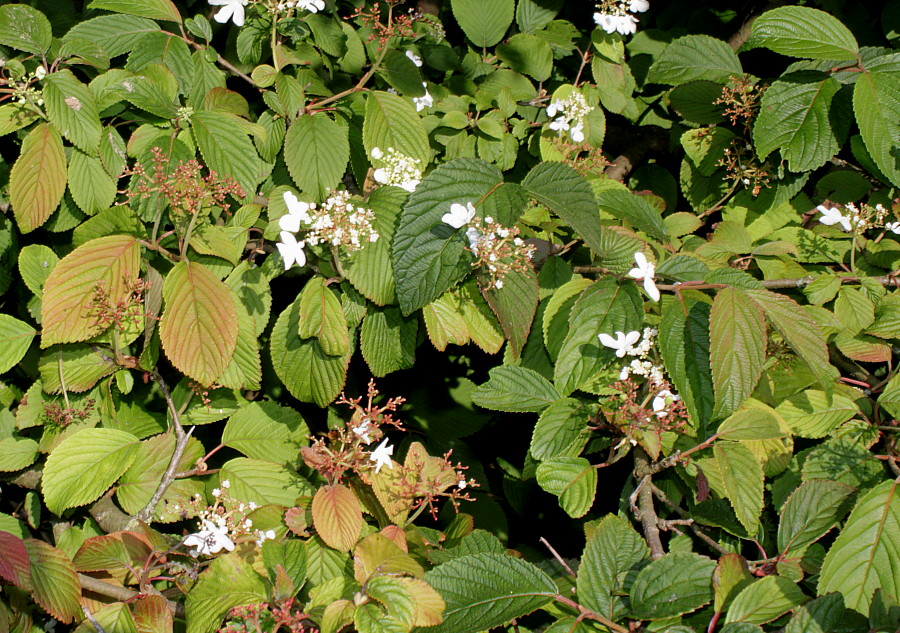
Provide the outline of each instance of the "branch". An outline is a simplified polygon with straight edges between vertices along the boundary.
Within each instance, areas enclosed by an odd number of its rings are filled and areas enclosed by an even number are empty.
[[[728,554],[730,552],[709,536],[696,525],[693,521],[689,526],[694,534],[708,545],[712,549],[722,555]],[[677,514],[682,517],[689,518],[688,513],[679,506],[670,501],[663,491],[654,485],[651,485],[651,489],[655,497]]]
[[[82,588],[88,591],[123,602],[128,602],[142,595],[137,591],[105,582],[79,572],[78,579]],[[171,601],[167,599],[166,602],[168,608],[176,617],[184,619],[185,615],[183,604]]]
[[[645,538],[650,546],[651,559],[658,559],[666,554],[661,541],[659,529],[659,519],[653,503],[652,482],[651,475],[647,474],[642,477],[637,487],[630,497],[631,508],[637,519],[641,522]],[[649,457],[643,449],[638,447],[635,451],[635,476],[639,477],[638,473],[649,469]],[[637,498],[637,505],[634,503]]]
[[[578,620],[586,618],[598,622],[604,626],[617,633],[629,633],[629,629],[617,624],[605,617],[584,607],[572,600],[562,595],[557,595],[553,598],[559,602],[579,611]]]

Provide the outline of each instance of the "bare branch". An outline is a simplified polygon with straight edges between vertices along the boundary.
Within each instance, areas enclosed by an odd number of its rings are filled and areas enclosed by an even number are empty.
[[[132,600],[141,595],[140,592],[120,586],[111,584],[83,574],[79,573],[77,577],[82,588],[88,591],[124,602]],[[185,618],[184,608],[182,604],[166,600],[167,607],[177,618]]]

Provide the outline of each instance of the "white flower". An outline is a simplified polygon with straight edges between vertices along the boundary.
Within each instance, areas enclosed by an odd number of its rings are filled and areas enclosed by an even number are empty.
[[[417,67],[422,67],[423,63],[422,59],[412,51],[408,50],[405,54]]]
[[[441,218],[442,222],[449,225],[457,230],[472,220],[476,212],[476,209],[471,202],[467,202],[465,207],[461,204],[457,203],[452,204],[449,213],[445,213]]]
[[[609,14],[597,12],[593,16],[595,23],[607,33],[612,33],[616,31],[617,20],[615,16]]]
[[[225,549],[230,552],[235,549],[235,545],[228,535],[227,530],[223,527],[218,526],[207,520],[202,520],[202,530],[197,533],[188,535],[183,542],[184,545],[196,548],[190,552],[195,556],[199,554],[208,555],[217,553],[223,549]]]
[[[569,133],[573,141],[580,143],[584,141],[585,137],[583,131],[583,122],[579,122],[579,124],[570,128]]]
[[[482,237],[481,233],[474,227],[469,227],[466,231],[465,235],[469,243],[471,249],[474,250],[478,247]]]
[[[216,13],[214,17],[215,21],[225,24],[230,18],[236,26],[240,27],[244,25],[245,17],[245,11],[244,7],[247,5],[247,0],[208,0],[209,4],[213,6],[222,6],[223,8]]]
[[[625,333],[621,331],[615,331],[616,338],[604,333],[598,335],[600,342],[605,346],[616,350],[616,356],[620,358],[624,357],[640,337],[640,332],[636,331]]]
[[[830,226],[839,223],[848,232],[852,230],[851,221],[851,217],[842,215],[839,209],[835,207],[828,208],[823,205],[819,205],[816,209],[824,215],[818,220],[823,224]]]
[[[359,437],[366,445],[370,444],[372,440],[369,436],[371,429],[370,419],[365,419],[362,423],[357,426],[352,428],[352,432]]]
[[[226,489],[230,488],[230,480],[226,479],[221,481],[221,486]]]
[[[41,80],[46,76],[46,69],[41,65],[42,66],[38,66],[34,72],[34,75],[36,79]]]
[[[557,131],[561,131],[568,130],[570,126],[569,125],[568,121],[565,117],[561,116],[552,121],[548,126],[552,130]]]
[[[305,245],[305,241],[297,241],[295,237],[292,233],[283,230],[280,234],[281,242],[276,244],[277,248],[283,259],[286,271],[295,263],[299,266],[304,266],[306,262],[306,258],[303,249]]]
[[[463,480],[458,481],[457,485],[458,489],[463,490],[466,488],[467,484],[466,479],[461,479]]]
[[[369,456],[369,460],[376,463],[375,472],[378,473],[382,465],[386,465],[392,469],[392,463],[391,456],[393,453],[393,447],[387,444],[388,440],[386,437],[372,452]]]
[[[644,288],[649,297],[654,301],[659,301],[661,295],[654,281],[655,269],[655,265],[647,260],[646,256],[641,252],[636,252],[634,256],[637,267],[632,269],[628,272],[628,276],[637,279],[644,279]]]
[[[325,10],[325,5],[324,0],[297,0],[296,7],[300,9],[304,9],[313,13],[316,13],[321,10]]]
[[[885,224],[884,228],[896,234],[900,234],[900,222],[893,222]]]
[[[313,206],[308,203],[300,201],[293,192],[287,191],[283,195],[284,201],[288,209],[288,213],[279,218],[279,226],[282,231],[288,231],[294,233],[300,230],[300,226],[301,222],[307,224],[312,222],[308,212]]]
[[[257,534],[258,537],[256,541],[257,546],[261,546],[267,540],[271,540],[275,538],[276,534],[274,530],[272,529],[265,531],[258,531]]]
[[[549,118],[555,117],[557,113],[563,109],[563,102],[558,99],[551,103],[546,109],[546,113]]]
[[[636,32],[637,20],[633,16],[627,15],[615,17],[616,23],[616,29],[620,34],[625,35],[633,34]]]
[[[416,107],[417,112],[421,111],[427,107],[432,107],[433,103],[433,98],[427,90],[427,83],[423,82],[423,87],[426,87],[425,95],[421,97],[414,97],[413,101]]]
[[[381,159],[384,155],[383,151],[378,147],[374,147],[371,152],[371,156],[375,159]]]
[[[680,396],[677,395],[666,389],[664,389],[658,393],[652,402],[652,408],[655,415],[659,417],[665,416],[667,412],[666,407],[676,401],[680,400]]]
[[[375,181],[381,184],[385,184],[389,182],[389,175],[386,169],[382,168],[374,170],[373,177]]]
[[[648,0],[630,0],[629,11],[634,12],[646,12],[649,8],[650,5]]]

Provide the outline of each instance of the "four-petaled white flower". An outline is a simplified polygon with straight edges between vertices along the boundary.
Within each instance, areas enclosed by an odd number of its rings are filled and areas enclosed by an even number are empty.
[[[569,134],[573,141],[580,143],[584,141],[585,137],[583,131],[583,122],[579,122],[577,125],[570,127]]]
[[[217,22],[225,24],[230,18],[236,26],[240,27],[244,25],[245,17],[245,8],[248,0],[208,0],[209,4],[213,6],[219,6],[224,7],[215,14],[214,18]]]
[[[423,63],[422,59],[412,51],[408,50],[405,54],[417,67],[422,67]]]
[[[648,0],[630,0],[629,11],[634,12],[646,12],[649,8],[650,4]]]
[[[884,228],[896,234],[900,234],[900,222],[893,222],[885,224]]]
[[[605,346],[616,350],[616,356],[620,358],[624,357],[641,336],[640,331],[633,331],[626,333],[619,331],[615,331],[616,338],[604,333],[598,335],[600,342]]]
[[[681,399],[679,395],[673,393],[667,389],[663,389],[654,398],[652,402],[652,410],[657,417],[662,417],[666,415],[666,407],[671,404]]]
[[[449,225],[457,230],[472,220],[477,210],[471,202],[467,202],[465,207],[461,204],[457,203],[452,204],[449,213],[445,213],[441,218],[442,222]]]
[[[372,441],[368,434],[372,431],[370,419],[366,418],[359,425],[352,428],[352,432],[356,435],[366,444],[370,444]]]
[[[849,216],[844,216],[837,207],[828,208],[823,205],[818,205],[817,210],[821,212],[822,216],[818,221],[828,226],[840,223],[843,228],[848,232],[852,230],[851,219]]]
[[[297,8],[304,9],[313,13],[316,13],[321,10],[325,10],[325,5],[324,0],[297,0],[296,4]]]
[[[392,461],[391,456],[393,453],[393,446],[388,445],[388,439],[386,438],[369,454],[369,459],[376,464],[375,468],[375,472],[378,473],[382,465],[386,465],[392,469]]]
[[[267,540],[271,540],[275,538],[276,534],[274,530],[271,529],[266,531],[258,531],[257,533],[258,537],[256,541],[257,546],[261,546]]]
[[[308,213],[312,206],[308,203],[300,201],[292,191],[286,191],[283,195],[284,201],[288,209],[288,213],[279,218],[279,226],[282,231],[288,231],[294,233],[300,230],[301,222],[307,224],[311,224],[312,220]]]
[[[297,241],[295,236],[291,233],[283,230],[280,234],[281,242],[276,244],[277,248],[283,259],[286,271],[295,263],[299,266],[304,266],[306,262],[306,258],[303,249],[305,245],[305,241]]]
[[[420,97],[413,97],[413,101],[418,113],[427,107],[433,107],[433,99],[427,89],[427,85],[424,81],[422,86],[426,88],[424,96]]]
[[[228,535],[227,528],[218,526],[208,520],[202,520],[202,530],[197,533],[188,535],[183,542],[184,545],[196,548],[190,552],[194,557],[199,554],[208,555],[217,553],[223,549],[230,552],[235,549],[235,545]]]
[[[656,285],[654,280],[655,270],[655,264],[648,261],[643,252],[636,252],[634,256],[637,267],[632,269],[628,272],[628,276],[638,280],[643,279],[643,285],[646,292],[652,300],[658,302],[660,299],[660,292]]]

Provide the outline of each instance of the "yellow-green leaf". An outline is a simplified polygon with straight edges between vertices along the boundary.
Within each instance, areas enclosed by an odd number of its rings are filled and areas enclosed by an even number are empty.
[[[64,193],[66,184],[66,162],[61,138],[58,132],[45,123],[39,123],[31,131],[22,143],[21,153],[12,168],[9,179],[9,197],[18,226],[23,233],[27,233],[44,224],[58,205]]]
[[[325,354],[333,356],[342,356],[347,353],[349,346],[349,334],[347,328],[346,319],[339,300],[333,291],[325,284],[325,280],[320,276],[314,276],[308,282],[301,293],[300,302],[300,319],[298,333],[301,338],[317,338]]]
[[[315,496],[312,503],[312,514],[315,527],[319,535],[329,546],[342,551],[348,551],[356,544],[363,526],[363,519],[358,500],[351,490],[342,484],[321,486]]]

